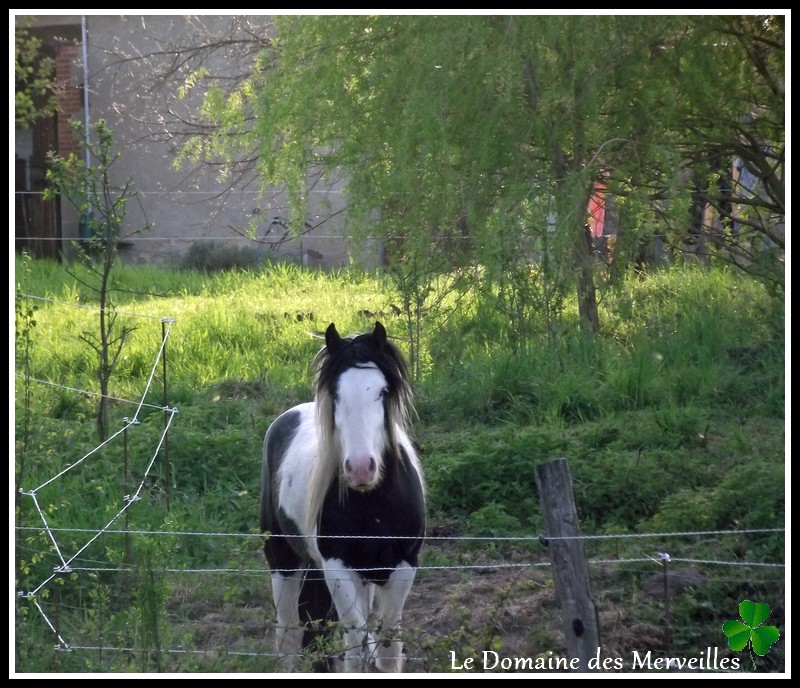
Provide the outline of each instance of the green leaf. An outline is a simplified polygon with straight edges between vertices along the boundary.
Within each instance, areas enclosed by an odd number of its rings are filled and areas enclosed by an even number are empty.
[[[750,627],[737,620],[729,620],[724,622],[722,629],[724,633],[728,638],[741,633],[751,631]]]
[[[728,636],[730,648],[735,651],[740,651],[745,648],[750,640],[752,630],[748,629],[746,631]]]
[[[748,600],[743,600],[739,606],[739,613],[744,622],[751,628],[756,628],[766,621],[769,616],[771,611],[769,605],[762,603],[754,603]]]
[[[765,655],[773,644],[779,639],[779,630],[774,626],[763,626],[752,630],[752,647],[754,652],[761,656]]]

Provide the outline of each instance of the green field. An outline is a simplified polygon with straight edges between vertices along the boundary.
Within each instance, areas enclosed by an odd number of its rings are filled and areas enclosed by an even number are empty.
[[[379,319],[407,351],[409,326],[400,295],[383,279],[354,269],[325,273],[282,264],[215,273],[123,266],[115,274],[114,306],[128,333],[111,380],[113,439],[96,451],[96,355],[88,342],[98,323],[89,293],[59,264],[18,259],[15,402],[16,563],[15,667],[17,672],[266,672],[272,670],[268,581],[257,536],[261,445],[266,428],[278,412],[310,396],[309,364],[330,321],[344,334],[367,330]],[[616,536],[586,542],[588,557],[622,563],[592,570],[608,650],[627,657],[635,646],[637,624],[655,634],[652,645],[667,656],[696,656],[708,646],[729,650],[719,628],[745,598],[768,604],[782,637],[766,656],[743,656],[742,670],[783,671],[784,569],[785,554],[785,372],[784,306],[751,279],[727,270],[683,266],[621,280],[601,292],[602,335],[583,336],[567,302],[556,329],[533,327],[523,346],[509,346],[498,314],[475,292],[420,317],[415,430],[429,487],[430,534],[488,538],[427,543],[422,567],[548,560],[538,540],[543,528],[534,478],[535,464],[561,457],[569,461],[583,534]],[[455,615],[417,635],[418,670],[448,671],[447,649],[475,652],[511,646],[500,620],[520,603],[509,588],[492,603],[493,616],[486,623]],[[645,594],[649,577],[661,571],[654,557],[662,549],[702,573],[670,599],[667,619],[662,597]],[[557,608],[543,602],[541,621],[513,631],[529,656],[560,650]],[[731,533],[637,539],[636,534],[732,531]],[[419,572],[420,591],[435,587],[438,568]],[[545,575],[521,585],[541,596],[551,587]],[[465,569],[454,588],[476,584],[482,571]],[[609,621],[617,609],[626,633]],[[491,540],[503,536],[529,536],[531,540]],[[168,418],[171,422],[164,444],[159,445]],[[68,570],[59,567],[80,551]],[[166,331],[165,357],[158,358]]]

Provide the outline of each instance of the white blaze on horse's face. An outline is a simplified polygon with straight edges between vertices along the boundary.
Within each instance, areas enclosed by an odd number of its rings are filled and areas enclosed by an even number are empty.
[[[384,376],[374,364],[366,364],[362,367],[350,368],[341,375],[338,381],[335,402],[334,420],[337,437],[341,446],[341,473],[350,488],[365,492],[375,487],[380,481],[382,465],[382,454],[387,442],[387,436],[384,418],[384,400],[387,382]]]

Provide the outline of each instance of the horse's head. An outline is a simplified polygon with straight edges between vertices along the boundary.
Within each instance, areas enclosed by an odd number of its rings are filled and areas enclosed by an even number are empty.
[[[367,491],[380,484],[385,468],[385,461],[390,449],[396,454],[396,429],[406,425],[411,396],[405,364],[399,351],[389,342],[384,326],[377,322],[372,332],[351,338],[342,338],[332,323],[325,334],[326,345],[317,357],[316,394],[318,405],[322,451],[330,461],[335,461],[343,486],[358,491]]]

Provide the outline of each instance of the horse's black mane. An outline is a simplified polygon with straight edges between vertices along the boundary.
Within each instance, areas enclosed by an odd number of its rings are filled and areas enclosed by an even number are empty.
[[[316,372],[315,389],[317,395],[325,393],[332,394],[335,390],[336,382],[343,372],[351,368],[372,364],[376,365],[387,380],[389,400],[402,408],[411,406],[411,390],[407,364],[400,349],[385,337],[385,331],[380,325],[380,335],[376,325],[376,331],[351,337],[337,337],[334,352],[329,345],[320,350],[314,360],[314,367]]]

